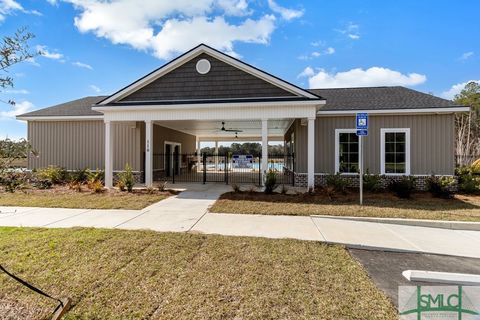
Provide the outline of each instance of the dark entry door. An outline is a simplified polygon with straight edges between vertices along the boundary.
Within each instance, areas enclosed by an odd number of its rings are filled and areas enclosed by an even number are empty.
[[[180,147],[177,145],[174,146],[173,161],[173,169],[174,167],[173,174],[175,175],[179,175],[180,173]]]
[[[172,175],[171,168],[172,170],[172,149],[170,144],[166,144],[165,147],[165,174],[168,178],[169,177]]]

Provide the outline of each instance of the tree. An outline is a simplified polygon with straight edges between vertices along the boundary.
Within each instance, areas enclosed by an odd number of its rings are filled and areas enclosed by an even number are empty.
[[[13,36],[7,36],[3,37],[0,43],[0,91],[5,88],[14,86],[13,78],[9,74],[9,69],[13,66],[24,61],[31,59],[37,55],[41,54],[41,52],[31,52],[29,45],[29,41],[35,37],[32,33],[28,32],[24,27],[17,30]],[[12,105],[16,103],[12,100],[2,101]]]
[[[458,159],[457,163],[461,166],[467,165],[480,156],[480,84],[473,82],[469,82],[461,92],[454,97],[454,102],[459,105],[470,106],[470,111],[465,113],[460,113],[456,115],[455,123],[456,125],[456,152]]]

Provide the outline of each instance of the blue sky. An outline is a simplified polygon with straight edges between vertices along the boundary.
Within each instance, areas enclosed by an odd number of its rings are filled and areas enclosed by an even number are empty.
[[[12,68],[9,73],[14,79],[16,87],[0,92],[0,100],[14,99],[17,103],[16,109],[0,102],[0,137],[20,138],[26,135],[26,124],[14,119],[15,114],[53,105],[88,95],[103,95],[112,93],[199,43],[204,42],[284,79],[304,87],[335,87],[389,85],[402,85],[450,99],[467,81],[480,79],[480,43],[478,39],[480,28],[480,0],[449,1],[445,0],[427,1],[345,1],[225,0],[165,1],[155,0],[131,1],[70,0],[66,1],[54,0],[42,1],[0,0],[0,36],[10,35],[19,27],[25,26],[36,35],[31,47],[41,49],[45,55]]]

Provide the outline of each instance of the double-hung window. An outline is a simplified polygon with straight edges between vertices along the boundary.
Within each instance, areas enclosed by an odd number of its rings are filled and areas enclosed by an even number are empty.
[[[339,173],[348,174],[355,174],[359,172],[359,139],[357,135],[355,129],[336,129],[335,134],[335,172]]]
[[[410,128],[402,129],[389,128],[387,129],[381,129],[381,174],[392,175],[410,175]]]

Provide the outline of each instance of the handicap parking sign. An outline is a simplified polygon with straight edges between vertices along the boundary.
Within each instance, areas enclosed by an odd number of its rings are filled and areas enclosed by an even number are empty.
[[[366,113],[357,113],[356,116],[356,129],[359,130],[367,130],[368,128],[368,114]]]

